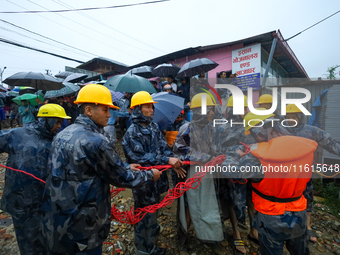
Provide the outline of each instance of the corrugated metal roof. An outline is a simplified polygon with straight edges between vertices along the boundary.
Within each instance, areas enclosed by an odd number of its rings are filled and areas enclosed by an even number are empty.
[[[239,44],[243,44],[243,48],[244,47],[257,43],[261,43],[262,47],[269,54],[273,40],[277,35],[278,39],[275,50],[273,58],[288,72],[290,77],[299,78],[309,78],[303,67],[289,46],[287,42],[284,42],[283,37],[280,32],[273,31],[243,39],[231,42],[217,44],[204,46],[192,47],[171,53],[137,64],[129,67],[132,68],[137,67],[145,65],[154,66],[162,63],[166,63],[170,61],[184,57],[206,52],[209,51],[223,48]]]

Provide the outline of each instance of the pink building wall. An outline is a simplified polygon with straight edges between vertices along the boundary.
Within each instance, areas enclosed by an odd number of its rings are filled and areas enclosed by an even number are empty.
[[[219,73],[223,71],[232,71],[232,51],[235,50],[245,47],[244,46],[241,42],[241,44],[234,45],[218,49],[205,52],[182,58],[176,59],[173,61],[167,62],[175,65],[180,64],[180,67],[183,67],[184,64],[192,60],[194,60],[198,58],[207,58],[219,64],[216,68],[208,72],[208,76],[209,82],[213,79],[214,80],[214,84],[209,84],[214,87],[214,85],[216,82],[217,73]],[[259,91],[253,91],[253,102],[257,102],[259,98]]]

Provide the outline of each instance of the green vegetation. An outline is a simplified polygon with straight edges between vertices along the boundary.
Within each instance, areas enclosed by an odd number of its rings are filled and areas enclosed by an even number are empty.
[[[340,185],[334,182],[326,183],[321,182],[321,179],[316,179],[314,180],[313,181],[313,188],[316,194],[324,198],[325,200],[324,204],[329,208],[331,213],[335,216],[340,217],[340,199],[338,198],[340,189]],[[314,206],[315,209],[318,209],[318,207]]]

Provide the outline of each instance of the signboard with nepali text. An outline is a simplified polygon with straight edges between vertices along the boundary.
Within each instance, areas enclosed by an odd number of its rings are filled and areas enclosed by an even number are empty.
[[[232,51],[232,72],[237,74],[236,84],[242,91],[246,91],[248,87],[251,87],[255,90],[259,90],[261,85],[260,86],[261,63],[261,44],[254,45]]]

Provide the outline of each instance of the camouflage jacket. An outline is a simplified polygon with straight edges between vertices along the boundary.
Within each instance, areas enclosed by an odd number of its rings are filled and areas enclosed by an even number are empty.
[[[314,126],[304,124],[304,123],[300,122],[296,127],[290,127],[286,129],[291,133],[291,135],[307,138],[313,140],[318,143],[318,145],[329,152],[334,154],[340,156],[340,142],[335,140],[330,134],[319,128]]]
[[[139,107],[135,107],[132,113],[132,120],[133,124],[129,127],[124,136],[122,143],[124,152],[128,163],[137,163],[143,166],[163,165],[167,165],[170,157],[174,156],[168,145],[163,135],[160,131],[157,124],[155,123],[149,118],[144,117]],[[138,188],[140,195],[137,202],[135,196],[135,203],[141,207],[155,203],[159,195],[169,189],[168,179],[166,174],[162,174],[160,178],[156,181],[152,181],[142,188]],[[147,123],[147,126],[142,125],[141,123]]]
[[[7,166],[27,172],[43,180],[46,180],[47,168],[47,161],[53,137],[53,136],[46,128],[45,123],[46,125],[45,119],[39,119],[39,121],[32,126],[27,128],[19,128],[7,130],[3,130],[0,134],[0,152],[4,152],[8,153]],[[45,185],[44,183],[26,174],[6,169],[5,180],[5,185],[0,208],[12,214],[21,213],[26,213],[30,214],[30,212],[41,210],[42,198]]]
[[[186,161],[207,162],[211,160],[215,155],[211,155],[213,154],[211,150],[212,149],[209,144],[205,139],[205,135],[202,129],[197,126],[192,122],[188,122],[181,127],[177,136],[173,149],[173,151],[177,158],[182,159],[180,160]]]
[[[140,186],[153,179],[153,171],[132,171],[129,166],[125,166],[108,139],[104,134],[103,128],[98,126],[93,120],[86,116],[80,115],[75,122],[57,135],[53,141],[48,166],[48,174],[44,196],[43,210],[44,214],[42,224],[43,234],[48,241],[47,246],[50,251],[61,253],[68,252],[74,252],[84,249],[90,250],[99,246],[108,236],[110,229],[111,206],[110,201],[110,184],[117,186],[130,188]]]

